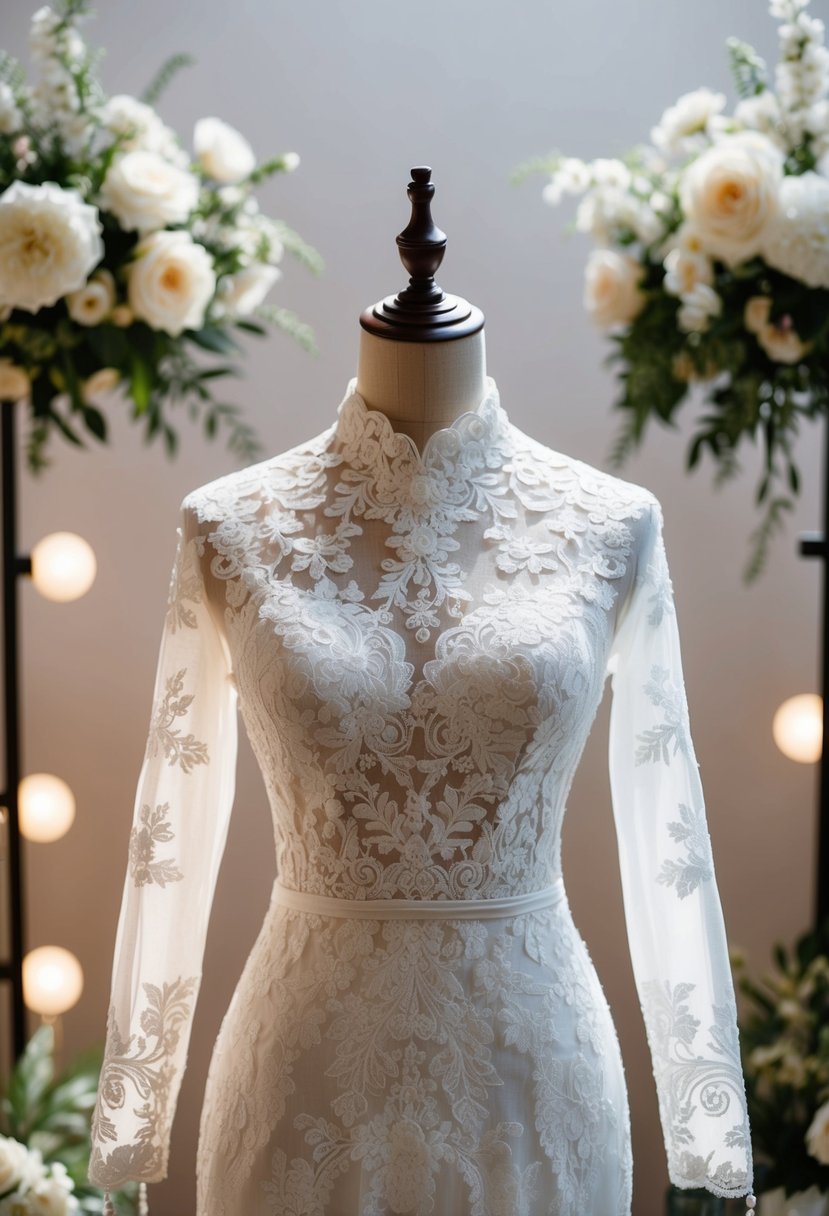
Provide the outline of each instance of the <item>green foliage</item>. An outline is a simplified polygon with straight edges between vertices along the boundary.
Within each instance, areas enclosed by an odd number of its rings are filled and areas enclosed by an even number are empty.
[[[87,1182],[90,1147],[90,1122],[95,1103],[102,1061],[102,1049],[100,1045],[79,1052],[58,1076],[54,1062],[54,1031],[50,1024],[44,1023],[33,1033],[10,1075],[5,1093],[0,1099],[0,1133],[41,1152],[44,1164],[62,1161],[74,1183],[74,1194],[83,1213],[101,1213],[103,1209],[103,1194]],[[113,1195],[117,1212],[124,1216],[135,1211],[138,1188],[134,1183],[125,1187],[121,1193]]]
[[[511,173],[510,178],[512,184],[520,184],[530,176],[539,173],[550,175],[555,171],[562,159],[561,154],[554,152],[543,156],[532,157],[518,165]]]
[[[193,65],[196,61],[192,56],[184,53],[177,53],[167,59],[158,71],[152,81],[142,92],[140,98],[146,105],[154,106],[161,95],[167,88],[176,74],[184,67]]]
[[[753,1146],[763,1190],[783,1186],[789,1194],[814,1186],[829,1192],[829,1169],[809,1154],[804,1136],[816,1112],[829,1098],[829,920],[818,929],[803,934],[791,949],[777,942],[772,950],[776,971],[756,981],[747,975],[744,959],[732,958],[738,988],[745,1008],[740,1021],[740,1037]]]
[[[765,71],[765,62],[749,44],[735,37],[729,37],[726,41],[730,68],[735,81],[735,87],[740,98],[747,98],[763,92],[767,87]]]
[[[317,250],[310,245],[297,233],[283,221],[275,219],[274,224],[276,233],[286,249],[290,253],[307,269],[315,275],[321,274],[324,269],[324,262]]]

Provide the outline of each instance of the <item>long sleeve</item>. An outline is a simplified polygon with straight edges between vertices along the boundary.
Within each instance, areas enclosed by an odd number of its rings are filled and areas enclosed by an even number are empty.
[[[198,524],[184,497],[158,660],[148,738],[136,791],[125,878],[115,941],[104,1056],[91,1128],[90,1183],[110,1191],[129,1181],[154,1182],[166,1177],[172,1120],[185,1067],[195,1006],[200,985],[207,928],[235,792],[237,747],[237,692],[225,642],[206,595]]]
[[[651,494],[642,523],[635,574],[619,617],[608,665],[612,678],[609,742],[610,781],[631,961],[650,1048],[671,1182],[680,1187],[704,1187],[720,1196],[741,1196],[751,1191],[752,1163],[744,1081],[741,1067],[735,998],[720,900],[716,883],[700,776],[691,737],[673,592],[664,545],[662,508]]]

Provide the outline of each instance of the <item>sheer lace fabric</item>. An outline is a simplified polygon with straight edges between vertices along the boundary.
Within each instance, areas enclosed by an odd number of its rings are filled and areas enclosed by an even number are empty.
[[[609,676],[612,688],[609,765],[630,951],[652,1056],[670,1176],[676,1184],[736,1196],[751,1190],[751,1158],[732,982],[698,768],[692,744],[660,502],[648,491],[543,446],[511,424],[491,378],[481,404],[430,436],[422,452],[349,385],[332,424],[317,436],[271,459],[198,488],[184,497],[115,945],[105,1057],[94,1118],[90,1181],[113,1190],[130,1178],[154,1182],[167,1175],[170,1134],[201,977],[207,923],[234,796],[238,709],[264,778],[273,820],[276,878],[269,908],[222,1023],[211,1060],[201,1118],[197,1170],[197,1216],[458,1216],[630,1216],[632,1166],[626,1089],[613,1019],[561,885],[560,834],[567,797]]]

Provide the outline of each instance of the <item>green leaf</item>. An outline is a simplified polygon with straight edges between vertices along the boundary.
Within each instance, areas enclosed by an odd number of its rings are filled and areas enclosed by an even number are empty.
[[[270,321],[294,339],[305,349],[312,353],[318,353],[315,336],[311,327],[299,319],[296,314],[286,308],[280,308],[267,304],[262,304],[256,310],[256,314]]]
[[[276,235],[287,250],[308,269],[316,275],[321,274],[325,267],[323,259],[319,252],[283,221],[279,220],[273,220]]]
[[[240,318],[235,321],[236,326],[243,330],[254,333],[260,336],[266,336],[267,330],[262,326],[246,318]]]
[[[56,424],[67,439],[78,446],[82,447],[86,446],[78,435],[73,431],[68,422],[61,417],[57,411],[53,408],[50,414],[50,419]]]
[[[242,376],[242,373],[240,369],[231,365],[220,366],[202,370],[198,372],[198,380],[205,380],[228,375]]]
[[[196,61],[192,56],[184,53],[176,53],[165,61],[150,84],[145,89],[139,98],[148,105],[155,107],[158,98],[169,85],[175,74],[183,67],[193,65]]]
[[[239,343],[234,340],[227,331],[214,326],[206,326],[199,330],[186,330],[184,335],[197,345],[214,353],[229,353],[242,349]]]
[[[106,421],[104,415],[94,406],[87,404],[84,408],[84,419],[89,430],[102,442],[106,442],[107,434],[107,430]]]
[[[146,412],[150,405],[152,389],[152,374],[151,369],[141,356],[134,351],[132,355],[132,362],[130,387],[131,395],[135,405],[133,416],[137,417]]]
[[[19,1131],[27,1129],[31,1111],[37,1106],[53,1079],[54,1073],[53,1056],[54,1036],[53,1027],[45,1022],[35,1032],[27,1043],[22,1054],[12,1070],[8,1083],[6,1100],[13,1135]]]
[[[510,173],[510,180],[513,185],[521,184],[526,178],[537,173],[548,175],[553,173],[561,161],[562,155],[554,152],[543,156],[536,156],[521,163]]]
[[[110,324],[105,323],[90,327],[86,339],[87,344],[94,352],[100,361],[102,366],[122,368],[128,366],[129,361],[130,345],[125,332],[123,328]]]

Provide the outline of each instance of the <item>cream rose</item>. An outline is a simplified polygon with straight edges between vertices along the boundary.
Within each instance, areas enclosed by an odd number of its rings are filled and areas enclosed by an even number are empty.
[[[264,299],[271,287],[282,276],[279,268],[268,264],[254,263],[234,274],[223,278],[219,285],[218,298],[225,311],[232,316],[248,316]]]
[[[5,1193],[18,1185],[26,1175],[28,1156],[25,1146],[13,1138],[0,1137],[0,1192]]]
[[[205,172],[215,180],[224,183],[235,183],[248,176],[255,167],[256,159],[250,144],[239,132],[221,119],[214,117],[206,117],[197,121],[194,128],[193,144],[196,157]]]
[[[102,224],[96,207],[85,202],[78,191],[50,181],[35,185],[15,180],[0,196],[0,302],[36,313],[41,307],[54,305],[60,297],[81,287],[103,255]]]
[[[101,204],[104,209],[111,212],[125,229],[146,233],[169,224],[184,222],[196,206],[199,187],[198,179],[188,171],[172,163],[156,152],[138,148],[117,156],[108,170],[100,191]]]
[[[763,327],[757,335],[758,342],[773,360],[783,363],[795,363],[801,360],[811,348],[812,342],[804,343],[794,329],[789,325],[770,324]]]
[[[764,136],[752,130],[724,137],[692,162],[681,177],[679,190],[681,204],[686,217],[696,230],[707,252],[732,266],[758,253],[770,224],[777,217],[779,206],[778,195],[783,176],[782,153]]]
[[[772,300],[767,296],[753,296],[748,300],[744,309],[743,319],[746,329],[755,334],[760,345],[772,359],[778,362],[789,363],[797,362],[806,355],[813,345],[811,342],[804,343],[794,329],[790,318],[787,314],[774,323],[769,322]]]
[[[191,236],[183,230],[165,230],[149,234],[136,244],[133,262],[128,264],[128,299],[135,316],[152,326],[176,336],[185,328],[198,328],[203,322],[206,308],[215,291],[216,280],[212,260],[207,250],[192,240]]]
[[[620,253],[611,249],[595,249],[589,256],[586,268],[583,301],[584,305],[597,325],[605,327],[619,323],[628,323],[640,312],[645,302],[645,297],[638,287],[643,271],[641,264],[630,255]]]
[[[806,1141],[807,1149],[811,1156],[822,1164],[829,1165],[829,1101],[818,1109],[806,1133]]]
[[[771,306],[771,299],[767,296],[752,296],[745,305],[743,319],[746,329],[755,334],[759,333],[766,327]]]
[[[7,357],[1,357],[0,362],[0,401],[16,401],[28,395],[30,388],[30,379],[27,373],[23,368],[16,365]]]
[[[89,399],[112,390],[117,386],[120,380],[120,373],[118,369],[113,367],[105,367],[98,370],[86,379],[83,384],[84,396]]]
[[[111,311],[115,301],[115,281],[111,272],[103,268],[95,272],[84,286],[66,296],[67,307],[71,318],[80,324],[87,325],[98,325]]]

